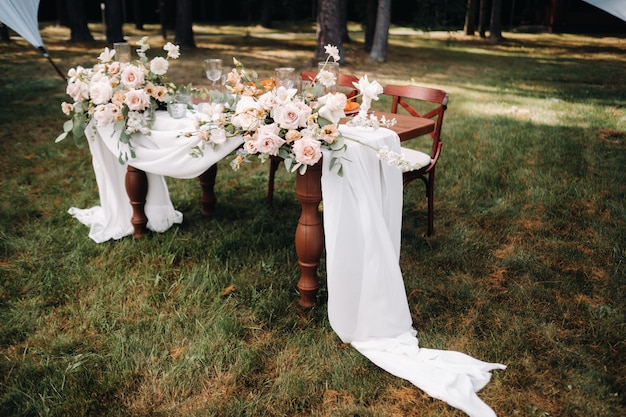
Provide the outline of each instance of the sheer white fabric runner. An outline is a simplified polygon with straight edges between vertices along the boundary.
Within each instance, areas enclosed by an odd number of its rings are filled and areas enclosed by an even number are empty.
[[[458,352],[420,348],[412,322],[401,271],[399,266],[402,214],[402,175],[400,170],[379,161],[374,150],[348,142],[349,147],[343,164],[344,176],[340,177],[329,172],[329,158],[324,158],[322,183],[328,290],[328,312],[331,325],[342,341],[349,343],[378,366],[392,374],[407,380],[433,397],[440,399],[474,417],[495,416],[495,412],[475,394],[489,382],[492,369],[505,369],[504,365],[484,362]],[[343,134],[379,148],[386,145],[396,152],[400,151],[399,138],[391,130],[341,127]]]
[[[164,177],[183,178],[195,178],[237,148],[242,142],[243,138],[233,138],[213,149],[206,147],[203,157],[195,158],[190,155],[192,147],[202,142],[196,137],[177,137],[180,133],[194,131],[194,126],[192,118],[172,119],[167,112],[159,110],[150,136],[136,134],[132,136],[136,157],[129,161],[131,165],[146,172],[149,185],[145,208],[149,229],[158,232],[164,232],[174,224],[182,223],[182,213],[174,209]],[[85,209],[71,207],[68,212],[90,228],[89,237],[98,243],[131,235],[134,231],[131,222],[132,211],[125,186],[126,165],[119,164],[119,133],[114,133],[113,125],[96,128],[92,121],[85,131],[92,156],[92,162],[99,191],[100,205]]]

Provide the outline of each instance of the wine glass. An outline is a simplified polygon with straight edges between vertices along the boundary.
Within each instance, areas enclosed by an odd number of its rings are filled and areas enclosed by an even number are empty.
[[[221,79],[222,73],[222,59],[204,59],[205,66],[206,76],[212,83],[213,88],[215,88],[216,82]]]

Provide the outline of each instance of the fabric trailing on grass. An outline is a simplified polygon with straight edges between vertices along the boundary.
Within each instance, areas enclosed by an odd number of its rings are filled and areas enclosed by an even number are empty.
[[[494,411],[475,394],[490,381],[492,369],[506,369],[505,365],[481,361],[460,352],[420,348],[416,332],[413,328],[401,270],[399,265],[402,215],[402,179],[400,170],[379,162],[375,152],[369,148],[349,143],[343,164],[344,176],[340,177],[329,171],[329,158],[324,158],[322,183],[328,290],[328,312],[331,326],[343,342],[350,344],[379,367],[396,376],[406,379],[431,396],[444,401],[473,417],[495,416]],[[396,152],[400,152],[400,144],[396,134],[387,129],[371,130],[351,128],[350,135],[357,134],[369,144],[379,147],[386,145]]]
[[[181,133],[195,131],[193,118],[173,119],[164,111],[159,111],[149,137],[138,133],[132,135],[132,140],[135,157],[127,161],[130,165],[146,172],[148,180],[148,193],[146,198],[145,211],[148,221],[147,228],[157,232],[164,232],[174,225],[182,223],[183,219],[182,213],[174,209],[164,176],[187,179],[195,178],[229,154],[242,143],[243,139],[232,138],[213,149],[207,146],[202,157],[194,157],[190,154],[193,146],[201,146],[201,140],[196,136],[178,137]],[[119,137],[121,132],[115,132],[113,125],[96,128],[93,120],[87,127],[85,132],[92,156],[92,161],[100,198],[100,205],[85,209],[73,207],[68,211],[71,215],[90,228],[89,237],[98,243],[114,239],[120,239],[133,233],[133,227],[131,223],[132,210],[125,186],[125,179],[127,164],[121,164],[118,159],[120,148]]]

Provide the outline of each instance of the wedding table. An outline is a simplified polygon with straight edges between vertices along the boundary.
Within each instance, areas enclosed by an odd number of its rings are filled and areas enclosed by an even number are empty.
[[[343,177],[331,172],[328,157],[308,169],[304,175],[296,174],[296,195],[303,208],[296,228],[295,243],[301,274],[297,287],[301,294],[299,303],[305,307],[314,305],[318,288],[317,269],[324,244],[326,248],[329,323],[341,340],[350,344],[382,369],[411,382],[430,395],[462,410],[472,417],[493,417],[496,413],[475,394],[488,383],[493,369],[505,369],[504,365],[481,361],[460,352],[421,348],[412,321],[399,261],[402,217],[402,171],[379,160],[374,148],[388,147],[395,152],[400,153],[400,135],[387,128],[376,129],[341,125],[340,129],[348,145],[343,163]],[[159,111],[151,135],[133,135],[134,157],[124,164],[118,162],[119,149],[118,136],[112,128],[89,125],[86,131],[100,196],[100,206],[85,209],[71,208],[69,212],[90,228],[89,236],[96,242],[143,234],[146,228],[161,233],[182,220],[182,214],[173,207],[164,177],[188,178],[201,177],[210,196],[214,182],[215,164],[239,146],[242,139],[231,140],[213,149],[206,149],[203,157],[193,158],[189,149],[200,144],[199,139],[178,134],[194,129],[191,118],[173,119]],[[414,120],[407,128],[396,127],[400,133],[415,135],[432,132],[432,124],[424,120]],[[323,226],[318,205],[324,199]],[[214,201],[205,201],[206,209],[210,211]]]

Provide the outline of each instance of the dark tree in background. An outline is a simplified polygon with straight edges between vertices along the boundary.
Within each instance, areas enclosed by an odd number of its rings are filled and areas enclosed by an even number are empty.
[[[93,41],[94,39],[88,27],[85,9],[84,0],[66,0],[67,10],[68,24],[71,31],[70,41]]]
[[[8,28],[6,25],[0,22],[0,39],[4,42],[10,42],[10,38]]]
[[[341,0],[318,0],[317,23],[317,43],[315,57],[317,61],[324,61],[326,57],[324,46],[330,44],[338,47],[340,54],[340,62],[344,62],[344,56],[342,40],[340,15]]]
[[[488,8],[488,0],[480,0],[479,11],[479,18],[478,27],[479,35],[482,39],[486,37],[487,26],[488,18],[487,20]]]
[[[369,59],[376,62],[386,62],[388,39],[388,35],[391,18],[391,0],[379,0],[376,18],[376,25],[374,38],[372,48],[369,55]]]
[[[467,5],[465,21],[464,28],[464,35],[475,35],[475,21],[476,17],[477,7],[479,3],[478,0],[468,0]]]
[[[490,24],[490,38],[492,42],[497,42],[503,39],[502,33],[501,18],[501,0],[492,0],[492,6]]]
[[[123,28],[123,18],[124,14],[123,9],[123,0],[107,0],[104,2],[105,6],[105,18],[106,30],[105,30],[107,42],[111,43],[124,41]]]
[[[364,49],[366,52],[370,52],[372,48],[376,26],[377,0],[365,0],[365,13],[363,21],[364,31],[365,35],[364,40]]]
[[[141,0],[132,0],[133,16],[136,30],[143,30],[144,21],[144,17],[142,11],[142,7]]]
[[[176,20],[175,43],[183,47],[195,48],[194,34],[192,29],[193,17],[192,0],[177,0],[176,9]]]
[[[262,0],[261,4],[260,21],[260,25],[265,28],[272,28],[272,20],[273,4],[272,0]]]

